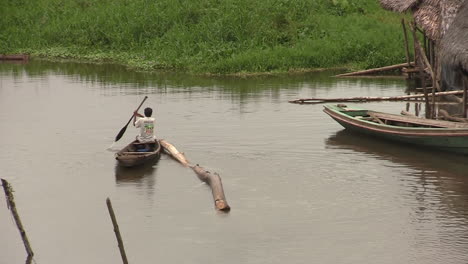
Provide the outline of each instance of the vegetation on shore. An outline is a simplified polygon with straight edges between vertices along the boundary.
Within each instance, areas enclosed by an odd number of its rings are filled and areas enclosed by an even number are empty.
[[[303,69],[324,68],[344,66],[355,69],[370,68],[405,62],[400,16],[382,9],[376,0],[264,0],[260,1],[240,0],[199,0],[195,1],[175,0],[0,0],[0,8],[3,12],[0,21],[0,53],[23,53],[52,58],[67,58],[101,62],[113,62],[144,70],[179,70],[188,72],[217,74],[263,72],[283,72]]]

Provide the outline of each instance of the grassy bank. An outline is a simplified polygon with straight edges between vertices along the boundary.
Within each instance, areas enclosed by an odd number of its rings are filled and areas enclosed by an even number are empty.
[[[199,0],[195,1],[179,0],[2,0],[0,4],[2,15],[0,22],[0,53],[14,53],[25,52],[40,56],[116,62],[135,68],[148,70],[161,69],[171,69],[200,73],[222,73],[286,71],[304,69],[346,66],[358,69],[382,66],[404,61],[403,39],[399,17],[382,9],[376,0],[264,0],[260,1],[242,0]]]

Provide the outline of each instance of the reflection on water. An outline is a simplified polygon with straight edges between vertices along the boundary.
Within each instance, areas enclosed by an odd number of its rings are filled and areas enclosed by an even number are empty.
[[[426,148],[410,145],[400,143],[369,136],[363,136],[362,134],[353,132],[344,129],[329,137],[326,141],[327,146],[331,148],[348,149],[367,154],[379,159],[384,159],[413,168],[428,172],[435,171],[439,173],[448,173],[456,175],[463,175],[468,169],[468,164],[465,163],[466,156],[448,152],[441,152],[431,148]],[[442,156],[444,159],[440,160]]]
[[[410,192],[415,195],[420,211],[433,210],[434,203],[442,202],[445,210],[441,218],[453,218],[468,225],[468,185],[467,176],[468,166],[465,156],[428,149],[422,149],[415,147],[391,142],[372,137],[365,137],[360,134],[345,130],[341,130],[327,139],[326,144],[328,148],[339,150],[351,150],[357,153],[363,154],[370,159],[386,160],[391,162],[388,166],[396,167],[401,166],[412,169],[406,174],[414,178],[402,178],[402,184],[410,188]],[[463,241],[468,244],[468,239]]]
[[[117,183],[123,183],[127,182],[132,183],[137,183],[142,182],[145,178],[150,176],[156,173],[157,167],[158,160],[151,162],[146,163],[139,166],[129,168],[117,165],[115,167],[115,177]]]
[[[307,87],[323,89],[333,87],[340,83],[340,89],[345,89],[351,85],[360,86],[367,90],[373,89],[374,85],[391,86],[401,84],[402,80],[383,78],[368,79],[364,78],[360,79],[356,78],[343,79],[329,78],[340,71],[320,71],[311,73],[293,74],[264,75],[246,78],[232,76],[214,76],[210,77],[189,75],[182,73],[164,72],[152,73],[132,71],[122,66],[109,64],[98,65],[83,63],[59,63],[42,60],[35,60],[30,63],[16,67],[10,64],[0,65],[0,74],[12,76],[20,81],[26,76],[33,78],[41,78],[46,75],[62,75],[80,82],[91,84],[100,84],[100,88],[108,94],[123,93],[130,95],[135,94],[152,93],[161,94],[182,92],[196,96],[201,87],[205,93],[222,91],[238,99],[263,96],[262,91],[268,91],[270,95],[277,98],[281,95],[280,90],[286,88],[290,90],[295,90]]]
[[[457,264],[467,262],[468,231],[466,161],[461,157],[417,149],[336,131],[342,128],[322,112],[323,105],[291,105],[288,100],[311,97],[394,96],[405,91],[407,83],[399,79],[330,78],[335,72],[322,72],[292,75],[263,76],[252,78],[192,76],[182,74],[133,72],[118,66],[31,61],[27,64],[0,64],[0,164],[2,176],[15,185],[15,197],[39,263],[102,263],[119,263],[120,258],[104,201],[108,196],[112,198],[131,263],[153,263],[152,256],[165,263],[245,263],[252,264],[309,263],[314,262],[326,264],[371,263]],[[130,127],[119,142],[110,144],[145,94],[149,97],[145,105],[154,106],[157,123],[157,135],[170,141],[192,161],[220,174],[228,201],[235,210],[228,214],[218,214],[214,211],[210,188],[201,182],[192,171],[169,159],[131,169],[116,166],[114,153],[133,140],[138,131]],[[0,264],[24,262],[24,249],[14,223],[4,220],[10,216],[0,203]],[[400,102],[374,102],[359,106],[377,111],[397,113],[404,109],[421,111],[421,103],[415,106]],[[73,251],[81,252],[68,258]]]

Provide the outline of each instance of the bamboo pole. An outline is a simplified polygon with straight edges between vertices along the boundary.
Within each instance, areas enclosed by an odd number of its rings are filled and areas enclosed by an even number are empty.
[[[408,63],[404,63],[400,64],[393,65],[377,68],[365,70],[355,72],[340,74],[334,76],[336,77],[342,77],[355,76],[359,75],[372,74],[378,72],[393,70],[402,68],[408,66]],[[413,62],[409,62],[410,65],[415,63]]]
[[[218,173],[211,173],[198,165],[191,165],[189,161],[186,158],[183,153],[179,152],[173,145],[168,142],[164,140],[160,140],[160,143],[166,152],[183,165],[192,169],[197,175],[199,179],[207,183],[211,188],[214,201],[216,209],[222,211],[229,211],[230,207],[227,202],[225,197],[221,179]]]
[[[359,102],[382,101],[404,101],[413,100],[417,101],[417,99],[423,98],[425,94],[417,94],[413,95],[397,96],[389,97],[391,96],[381,97],[360,97],[338,98],[312,98],[298,99],[289,101],[290,103],[303,104],[316,104],[332,102]],[[432,93],[428,93],[428,96],[437,96],[452,95],[463,94],[463,90],[455,90],[457,91],[440,92]]]
[[[17,211],[16,206],[14,199],[12,187],[9,184],[5,179],[1,179],[1,181],[5,194],[8,208],[9,208],[11,212],[16,224],[19,231],[28,256],[29,257],[33,257],[34,253],[31,247],[27,236],[23,226],[19,215]]]
[[[111,202],[109,198],[108,199],[107,197],[106,202],[108,209],[112,222],[114,229],[114,230],[118,243],[119,250],[124,264],[128,264],[128,262],[124,247],[123,242],[119,229],[117,222],[112,206]]]
[[[404,35],[405,47],[405,53],[407,61],[408,67],[412,66],[411,65],[410,61],[409,46],[407,32],[406,28],[405,21],[403,18],[401,21]]]

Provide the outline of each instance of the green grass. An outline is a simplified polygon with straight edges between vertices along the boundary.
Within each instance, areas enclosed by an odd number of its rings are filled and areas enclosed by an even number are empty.
[[[346,66],[358,69],[382,66],[405,61],[400,16],[383,10],[376,0],[264,0],[260,1],[244,0],[47,0],[0,0],[0,8],[3,12],[0,21],[0,53],[13,53],[26,52],[37,56],[79,59],[98,62],[113,62],[144,70],[167,69],[201,73],[280,72],[304,69]]]

